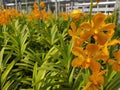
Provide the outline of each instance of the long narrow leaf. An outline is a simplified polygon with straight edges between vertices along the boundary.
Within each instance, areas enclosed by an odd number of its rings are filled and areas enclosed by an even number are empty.
[[[12,69],[16,62],[14,59],[7,67],[4,71],[1,76],[1,84],[2,88],[3,86],[6,81],[8,75],[11,70]]]

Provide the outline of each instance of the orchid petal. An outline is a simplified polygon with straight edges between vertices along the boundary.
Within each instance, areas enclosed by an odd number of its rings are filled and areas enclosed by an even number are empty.
[[[94,27],[96,27],[96,28],[103,24],[104,24],[104,20],[106,19],[106,15],[102,13],[98,13],[94,15],[93,18]]]
[[[107,35],[101,32],[99,32],[99,33],[94,35],[94,38],[100,45],[104,45],[107,41],[109,38]]]

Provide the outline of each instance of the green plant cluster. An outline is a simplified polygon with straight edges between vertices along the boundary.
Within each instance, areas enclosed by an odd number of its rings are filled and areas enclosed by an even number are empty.
[[[27,21],[26,17],[22,17],[18,18],[14,18],[8,25],[0,26],[0,90],[82,90],[82,89],[86,84],[85,82],[89,79],[85,77],[87,77],[88,73],[83,70],[82,69],[82,73],[79,73],[81,69],[72,67],[71,62],[74,56],[73,56],[71,52],[72,48],[71,38],[68,34],[68,29],[70,28],[70,24],[72,20],[70,19],[67,21],[60,17],[57,20],[51,19],[47,21],[42,21],[40,24],[40,20],[37,20]],[[112,83],[109,83],[108,87],[105,88],[108,88],[103,90],[117,90],[120,85],[120,73],[118,73],[115,77],[113,71],[112,74],[111,78],[115,78]],[[117,31],[118,33],[120,29],[120,25],[117,25],[116,29]],[[77,22],[78,24],[85,20],[83,20],[82,18],[82,20]],[[120,36],[116,33],[116,34],[115,38]]]

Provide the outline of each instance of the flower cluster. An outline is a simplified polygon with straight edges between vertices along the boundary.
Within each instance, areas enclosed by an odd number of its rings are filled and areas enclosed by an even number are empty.
[[[0,12],[0,23],[1,25],[5,25],[14,17],[22,16],[21,12],[20,14],[19,11],[13,8],[9,8],[11,9],[1,9]]]
[[[68,13],[64,12],[60,12],[59,15],[61,18],[62,16],[64,20],[67,21],[69,20],[70,15]]]
[[[33,7],[33,11],[31,12],[29,16],[29,20],[36,19],[38,19],[47,20],[49,15],[50,15],[50,11],[46,12],[46,10],[45,3],[43,2],[41,2],[39,6],[37,3],[34,3]]]
[[[72,52],[75,56],[75,57],[72,62],[72,66],[75,67],[79,67],[85,69],[90,69],[91,73],[90,78],[89,76],[89,81],[84,89],[84,90],[88,90],[88,88],[91,90],[95,90],[99,89],[100,85],[103,85],[104,83],[104,79],[103,74],[107,72],[109,70],[104,69],[100,69],[102,68],[102,64],[99,62],[101,61],[107,64],[112,65],[113,69],[116,71],[120,71],[120,58],[119,53],[120,55],[120,50],[116,50],[118,51],[114,53],[114,58],[111,59],[110,54],[109,56],[109,51],[108,47],[113,46],[111,45],[116,45],[118,42],[120,45],[120,41],[116,39],[112,39],[112,38],[114,34],[115,24],[113,23],[106,23],[105,21],[107,17],[105,14],[101,13],[96,13],[92,18],[91,22],[82,22],[79,26],[78,28],[75,23],[76,22],[72,22],[71,25],[71,29],[67,31],[72,38],[73,47]]]
[[[83,13],[79,10],[73,10],[71,13],[71,15],[72,19],[77,21],[78,20],[83,16]]]

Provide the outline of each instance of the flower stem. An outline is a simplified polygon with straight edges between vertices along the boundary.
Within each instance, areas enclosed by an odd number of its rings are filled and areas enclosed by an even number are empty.
[[[92,14],[93,4],[93,0],[90,0],[90,4],[91,2],[90,7],[90,16],[89,21],[91,24]]]

